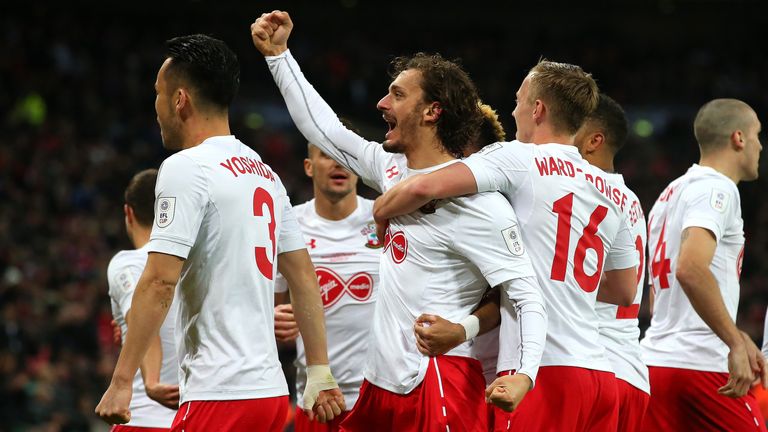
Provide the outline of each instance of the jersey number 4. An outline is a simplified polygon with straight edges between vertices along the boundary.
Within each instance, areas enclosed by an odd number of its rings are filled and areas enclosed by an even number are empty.
[[[605,219],[608,209],[600,205],[592,212],[588,224],[584,228],[582,234],[577,243],[574,255],[574,277],[582,290],[590,293],[597,289],[602,272],[604,257],[604,245],[597,233],[599,224]],[[553,203],[553,212],[558,215],[555,252],[550,276],[552,280],[565,281],[570,245],[571,220],[573,205],[573,193],[569,193]],[[594,250],[597,256],[597,270],[591,275],[587,275],[584,270],[584,264],[588,249]]]
[[[275,257],[276,241],[275,234],[276,226],[274,214],[274,204],[272,196],[264,188],[258,188],[254,191],[253,200],[253,215],[259,217],[265,216],[263,212],[264,205],[266,205],[269,215],[269,221],[268,225],[269,237],[271,245],[271,250],[259,246],[255,247],[255,258],[257,266],[261,273],[269,280],[273,280],[273,265]]]
[[[666,255],[666,234],[665,230],[666,226],[666,218],[663,222],[661,230],[653,255],[651,263],[651,271],[653,279],[654,280],[658,278],[660,289],[666,289],[670,287],[669,278],[669,274],[671,271],[670,260]]]

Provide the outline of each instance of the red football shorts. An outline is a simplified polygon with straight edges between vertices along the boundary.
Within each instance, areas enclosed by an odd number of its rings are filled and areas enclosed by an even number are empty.
[[[492,428],[492,432],[502,432],[509,431],[511,426],[511,418],[512,414],[511,412],[507,412],[496,406],[491,403],[487,404],[489,424]],[[497,377],[514,374],[516,370],[510,370],[497,373]]]
[[[217,401],[194,401],[186,402],[180,406],[171,428],[171,432],[282,432],[288,409],[288,396],[280,396],[278,397],[239,400]]]
[[[355,406],[341,426],[341,431],[356,432],[447,432],[488,432],[484,395],[485,383],[480,362],[471,358],[455,356],[431,357],[425,378],[414,390],[407,394],[397,394],[378,387],[364,380],[359,398]]]
[[[616,432],[618,425],[618,399],[615,375],[612,373],[568,366],[544,366],[540,368],[534,389],[530,391],[510,417],[510,430],[517,431],[566,432],[572,431]]]
[[[651,398],[641,431],[709,431],[754,432],[759,431],[766,432],[765,422],[752,391],[742,398],[730,398],[717,393],[718,389],[727,383],[728,373],[706,372],[686,369],[648,366],[651,388]]]
[[[300,407],[296,407],[294,430],[296,432],[338,432],[340,429],[340,424],[348,415],[350,411],[344,411],[338,416],[334,417],[334,419],[326,423],[321,423],[315,419],[311,421],[306,413]]]
[[[640,431],[649,401],[650,396],[646,393],[630,384],[626,381],[616,378],[619,404],[618,425],[618,430],[624,432],[636,432]]]
[[[171,430],[166,428],[144,427],[131,426],[121,425],[113,425],[109,432],[168,432]]]

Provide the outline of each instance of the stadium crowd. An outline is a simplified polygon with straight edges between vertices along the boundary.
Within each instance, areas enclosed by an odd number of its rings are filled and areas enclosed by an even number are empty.
[[[312,197],[311,184],[302,171],[307,143],[295,129],[260,55],[253,49],[247,31],[253,12],[224,7],[216,25],[205,16],[206,1],[188,4],[188,20],[176,21],[170,6],[147,18],[138,6],[93,10],[81,3],[68,10],[61,5],[0,12],[0,231],[0,431],[83,431],[104,426],[92,412],[108,383],[119,350],[112,341],[111,315],[105,276],[108,261],[116,251],[130,247],[123,228],[122,193],[131,176],[141,169],[155,167],[165,158],[153,109],[153,85],[165,38],[195,32],[210,33],[228,42],[242,61],[242,88],[231,117],[235,135],[258,151],[283,180],[295,205]],[[386,25],[384,19],[353,3],[345,2],[324,9],[307,3],[305,11],[295,7],[294,21],[303,23],[291,48],[303,59],[304,71],[329,102],[358,125],[367,138],[380,140],[386,129],[373,108],[390,79],[381,73],[393,56],[425,49],[461,59],[486,102],[497,108],[509,133],[514,127],[510,114],[516,85],[539,56],[578,63],[595,76],[603,91],[618,100],[626,109],[633,131],[617,165],[648,211],[662,188],[697,160],[691,124],[697,107],[713,97],[736,97],[748,102],[760,116],[768,112],[768,57],[754,54],[766,31],[748,27],[740,37],[709,35],[705,23],[719,15],[742,14],[749,23],[757,7],[747,1],[727,10],[717,2],[665,2],[622,23],[608,21],[604,27],[575,32],[565,13],[552,18],[557,25],[523,41],[530,22],[512,30],[497,19],[478,35],[445,31],[460,22],[458,16],[435,17],[416,6],[397,32],[384,37],[365,27]],[[741,281],[740,326],[760,345],[768,294],[768,201],[760,198],[768,185],[764,162],[760,180],[739,185],[747,244]],[[326,14],[348,27],[343,31],[319,24],[312,14]],[[640,326],[648,326],[648,304],[643,302]],[[680,21],[689,29],[684,38],[671,24]],[[655,19],[654,33],[636,33]],[[602,11],[597,17],[608,20],[610,11]],[[140,31],[134,20],[145,20]]]

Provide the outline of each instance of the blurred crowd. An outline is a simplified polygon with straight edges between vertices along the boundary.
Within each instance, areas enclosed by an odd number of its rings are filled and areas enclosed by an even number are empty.
[[[240,55],[242,89],[231,114],[234,134],[255,149],[283,179],[295,204],[311,198],[312,189],[301,168],[307,144],[294,128],[261,57],[250,44],[248,26],[255,16],[278,5],[216,6],[217,17],[211,19],[212,2],[198,1],[156,6],[151,12],[140,4],[95,7],[87,3],[0,6],[0,334],[0,431],[87,431],[103,427],[92,412],[110,378],[118,350],[113,343],[105,273],[108,261],[116,251],[130,247],[123,228],[122,195],[129,178],[142,168],[157,167],[168,154],[162,148],[153,108],[155,74],[163,59],[163,41],[175,35],[202,32],[224,39]],[[378,11],[349,0],[321,5],[297,2],[291,11],[296,26],[290,47],[313,83],[339,113],[353,121],[368,139],[380,141],[387,128],[374,107],[389,83],[388,62],[396,55],[435,50],[450,58],[460,58],[486,101],[497,108],[510,138],[515,133],[511,113],[517,84],[539,57],[577,63],[594,74],[603,90],[624,105],[633,131],[617,165],[648,211],[662,188],[698,159],[691,124],[697,108],[712,97],[737,97],[752,105],[765,125],[768,112],[768,59],[757,44],[768,36],[759,21],[759,2],[630,2],[630,11],[616,19],[610,6],[598,12],[583,14],[584,22],[576,22],[577,7],[544,13],[503,6],[483,12],[494,16],[468,18],[461,11],[436,13],[423,6],[394,3],[394,10]],[[747,241],[741,283],[740,326],[761,344],[768,289],[768,201],[760,198],[768,186],[768,161],[763,161],[760,180],[740,186]],[[711,23],[738,17],[739,35],[727,36]],[[645,303],[640,321],[646,326],[650,317]]]

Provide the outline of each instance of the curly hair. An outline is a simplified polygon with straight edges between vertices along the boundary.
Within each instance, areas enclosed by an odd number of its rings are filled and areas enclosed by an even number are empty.
[[[394,78],[404,71],[411,69],[420,71],[422,76],[421,83],[425,103],[437,102],[440,106],[441,112],[436,124],[438,137],[446,151],[457,157],[461,157],[464,153],[465,148],[476,141],[483,121],[483,116],[477,104],[479,97],[476,87],[468,75],[457,62],[444,59],[440,54],[428,54],[419,52],[411,56],[397,58],[392,61],[393,71],[390,75]]]

